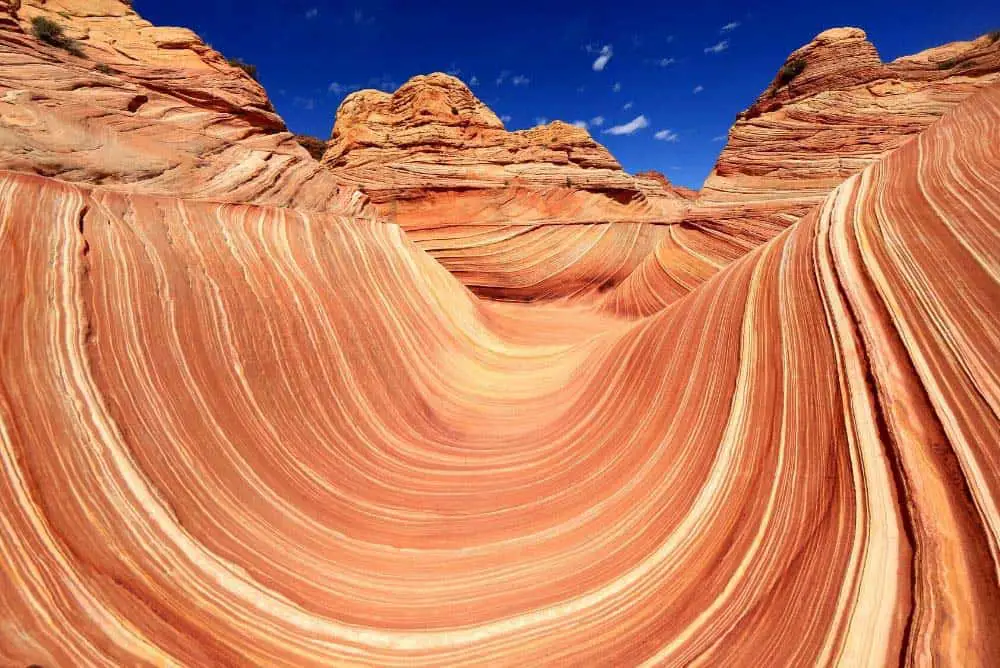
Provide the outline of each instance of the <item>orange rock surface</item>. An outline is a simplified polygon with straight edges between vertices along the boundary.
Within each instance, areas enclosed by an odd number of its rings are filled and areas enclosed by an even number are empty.
[[[616,160],[583,129],[558,121],[524,131],[507,132],[497,117],[459,79],[440,73],[412,78],[393,94],[367,90],[350,94],[339,108],[331,142],[322,162],[370,198],[379,216],[403,226],[410,237],[479,294],[518,300],[564,297],[611,286],[623,280],[666,233],[665,223],[677,219],[686,206],[688,193],[674,190],[661,176],[634,177],[624,172]]]
[[[185,29],[155,27],[139,17],[124,0],[4,0],[0,10],[0,168],[33,172],[75,182],[115,185],[132,192],[270,204],[328,211],[360,211],[365,203],[353,187],[344,186],[307,153],[286,129],[259,84]],[[43,43],[31,35],[31,18],[42,15],[64,27],[67,36],[76,39],[85,58]]]
[[[605,298],[607,307],[622,314],[647,315],[690,291],[735,258],[775,236],[820,203],[834,186],[913,138],[974,92],[1000,81],[1000,42],[986,35],[970,42],[957,42],[884,64],[862,30],[850,27],[827,30],[789,56],[786,65],[799,61],[805,68],[786,82],[779,76],[750,107],[739,115],[722,153],[697,198],[652,253],[613,294]]]
[[[363,125],[346,124],[321,166],[237,109],[210,109],[151,80],[212,87],[195,66],[110,76],[94,89],[73,56],[41,46],[20,29],[32,10],[69,7],[140,22],[122,2],[0,3],[0,400],[0,666],[445,665],[993,665],[1000,643],[1000,146],[1000,101],[1000,83],[940,81],[941,118],[852,174],[774,235],[764,223],[688,219],[703,202],[651,175],[628,177],[611,164],[486,161],[510,140],[484,107],[457,107],[470,125],[416,124],[390,141],[428,146],[481,126],[481,146],[469,139],[486,182],[476,200],[453,195],[454,216],[493,234],[510,226],[469,204],[502,195],[559,249],[573,249],[567,231],[577,229],[576,260],[553,275],[532,267],[540,252],[497,240],[511,267],[503,273],[457,245],[452,257],[426,252],[432,194],[413,173],[435,173],[434,157],[384,140],[397,96],[348,98],[373,106]],[[479,290],[517,297],[575,295],[596,275],[623,281],[597,301],[510,303],[485,300]],[[527,152],[540,151],[531,132],[563,137],[585,161],[611,158],[576,130],[557,124],[521,135]],[[612,181],[634,194],[612,222],[587,219]],[[475,173],[442,148],[439,174],[453,187]],[[175,168],[153,170],[156,139],[172,138]],[[639,261],[641,242],[621,242],[625,232],[661,236],[654,254]],[[579,192],[544,180],[571,171],[592,184]],[[447,81],[425,106],[439,110],[459,88]],[[410,217],[400,226],[378,216],[397,200]],[[212,147],[204,181],[194,178],[202,140]],[[134,150],[134,171],[96,174]],[[493,181],[516,167],[527,175],[505,191]],[[270,155],[260,172],[241,171],[254,150]],[[900,72],[918,71],[936,55],[897,61]],[[117,106],[127,93],[150,97],[134,112]],[[370,188],[360,176],[397,173],[397,181]],[[630,222],[629,206],[660,222]],[[671,295],[663,276],[688,276]],[[638,270],[618,269],[629,246]],[[655,218],[676,205],[683,219]]]

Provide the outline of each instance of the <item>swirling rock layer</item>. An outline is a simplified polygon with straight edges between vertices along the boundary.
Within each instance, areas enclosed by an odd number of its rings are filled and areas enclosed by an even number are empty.
[[[667,232],[661,225],[678,218],[690,193],[675,190],[661,175],[627,175],[613,157],[584,130],[558,121],[524,131],[507,132],[498,118],[457,78],[438,73],[414,77],[393,94],[368,90],[350,94],[339,108],[331,142],[322,162],[369,197],[379,215],[403,227],[421,248],[430,253],[477,293],[506,299],[529,300],[570,296],[617,284],[629,274]]]
[[[154,27],[139,17],[124,0],[25,0],[0,3],[0,168],[33,172],[74,182],[105,184],[133,192],[270,204],[336,212],[361,212],[365,199],[318,164],[285,129],[260,85],[186,29]],[[42,42],[31,34],[31,19],[40,15],[63,26],[67,37],[77,41],[81,57]]]
[[[998,561],[1000,550],[1000,325],[1000,143],[981,139],[1000,135],[1000,86],[969,99],[924,133],[840,185],[811,213],[646,318],[628,321],[577,306],[494,304],[480,300],[394,226],[321,212],[150,196],[8,172],[0,173],[0,359],[0,660],[12,665],[304,665],[318,663],[398,665],[780,665],[989,664],[1000,655]],[[681,229],[669,242],[690,245]]]
[[[930,49],[919,54],[883,64],[862,29],[838,28],[826,31],[790,55],[783,70],[798,63],[802,70],[788,78],[780,73],[759,98],[737,118],[724,149],[697,198],[675,222],[679,223],[615,293],[605,298],[606,307],[622,314],[647,315],[677,299],[743,253],[774,237],[819,204],[834,186],[912,139],[971,94],[1000,80],[1000,42],[991,35]]]

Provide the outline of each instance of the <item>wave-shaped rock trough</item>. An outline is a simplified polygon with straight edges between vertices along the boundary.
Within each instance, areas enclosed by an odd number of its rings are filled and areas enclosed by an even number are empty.
[[[0,656],[5,664],[80,665],[531,664],[989,664],[1000,655],[998,565],[1000,290],[1000,141],[1000,94],[996,85],[966,101],[926,132],[839,186],[805,218],[649,316],[630,320],[580,306],[483,302],[393,226],[325,213],[128,194],[5,171],[0,178],[0,347]]]

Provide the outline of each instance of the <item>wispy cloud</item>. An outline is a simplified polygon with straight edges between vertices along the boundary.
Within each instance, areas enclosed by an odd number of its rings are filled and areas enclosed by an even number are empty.
[[[585,87],[583,86],[578,86],[576,90],[577,93],[580,94],[584,92],[585,91]]]
[[[360,86],[356,84],[344,84],[334,81],[328,87],[328,92],[338,95],[359,90]]]
[[[705,87],[699,84],[695,86],[693,90],[693,94],[697,94],[703,91]]]
[[[529,84],[531,80],[527,77],[522,75],[517,75],[511,78],[511,83],[515,86],[525,86]]]
[[[714,142],[721,142],[726,140],[728,138],[724,135],[720,135],[712,138],[713,143]]]
[[[713,45],[705,48],[704,51],[706,53],[712,53],[717,54],[722,52],[728,49],[729,45],[729,40],[723,40]]]
[[[620,82],[616,82],[612,87],[612,91],[616,93],[620,92],[622,88]]]
[[[584,129],[588,129],[589,127],[588,122],[584,120],[577,120],[572,123],[573,126]]]
[[[669,129],[665,129],[659,131],[654,134],[654,138],[657,140],[669,142],[678,142],[678,134]]]
[[[368,86],[386,92],[392,92],[399,88],[399,84],[395,81],[387,74],[383,74],[382,77],[373,77],[368,80]]]
[[[360,9],[355,9],[353,13],[353,23],[356,25],[369,25],[373,24],[375,20],[374,17],[368,16]]]
[[[612,45],[606,45],[602,47],[598,56],[593,62],[592,69],[599,72],[604,70],[613,55],[613,50]]]
[[[646,128],[649,124],[648,120],[644,115],[640,115],[631,121],[625,124],[613,126],[603,131],[605,134],[618,135],[631,135],[642,129]]]
[[[673,57],[666,58],[661,58],[655,63],[661,67],[667,67],[670,65],[675,63],[676,61]]]
[[[305,17],[307,20],[311,20],[317,17],[319,13],[318,8],[314,7],[308,9],[305,13]]]
[[[473,75],[469,81],[469,85],[473,87],[477,86],[481,83],[477,76]]]
[[[548,119],[545,117],[538,116],[540,117],[535,117],[534,120],[536,125],[544,125],[548,123]]]
[[[594,126],[601,127],[604,123],[606,119],[602,116],[599,115],[594,117],[589,122]]]
[[[512,119],[513,118],[509,115],[502,115],[500,118],[501,122],[505,123],[503,124],[509,123]]]
[[[496,79],[496,85],[501,86],[509,76],[511,73],[507,70],[502,70]]]
[[[630,110],[633,106],[633,102],[629,101],[623,106],[623,110],[626,111]]]
[[[293,97],[293,104],[298,107],[302,108],[308,111],[313,111],[316,107],[316,101],[312,98],[297,97]]]
[[[733,31],[741,25],[741,23],[737,21],[733,21],[723,26],[720,30],[721,33],[725,33]]]

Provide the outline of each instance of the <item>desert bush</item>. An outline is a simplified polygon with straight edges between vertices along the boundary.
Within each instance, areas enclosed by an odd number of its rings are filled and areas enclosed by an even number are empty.
[[[240,58],[228,58],[227,61],[229,65],[241,69],[256,81],[259,81],[258,74],[258,70],[256,66],[250,63],[245,62]]]
[[[959,58],[949,58],[943,61],[942,61],[937,64],[937,69],[942,70],[950,69],[956,66],[959,62]]]
[[[307,150],[314,159],[320,160],[324,154],[327,148],[327,143],[317,137],[308,135],[296,135],[295,140]]]
[[[1000,30],[996,30],[987,33],[986,35],[989,40],[991,44],[1000,41]]]
[[[110,75],[114,74],[116,71],[108,65],[103,63],[100,63],[95,66],[95,70],[103,74]]]
[[[775,88],[778,88],[789,83],[805,69],[807,64],[803,58],[798,58],[786,63],[779,71],[776,80]]]
[[[84,53],[77,42],[67,37],[62,26],[54,21],[43,16],[37,16],[32,19],[32,33],[36,38],[45,43],[65,50],[75,56],[83,57]]]

